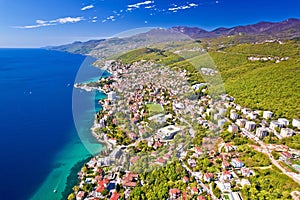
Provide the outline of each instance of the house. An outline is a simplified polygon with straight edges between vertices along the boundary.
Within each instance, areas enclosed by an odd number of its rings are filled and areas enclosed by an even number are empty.
[[[222,118],[221,114],[217,113],[215,114],[214,115],[214,120],[218,120]]]
[[[169,194],[170,200],[174,200],[179,198],[180,196],[180,190],[176,188],[171,189],[169,190]]]
[[[193,187],[191,190],[191,194],[194,195],[199,193],[199,191],[197,187]]]
[[[248,117],[252,120],[256,119],[258,116],[258,114],[254,112],[250,112],[248,115]]]
[[[231,145],[232,144],[226,143],[224,146],[226,152],[228,152],[236,150],[236,147]]]
[[[223,116],[225,116],[225,115],[227,111],[227,110],[223,108],[219,110],[219,114]]]
[[[225,119],[221,119],[219,120],[218,121],[218,127],[221,127],[221,129],[226,122],[226,120]]]
[[[286,160],[287,159],[291,159],[293,157],[292,154],[288,153],[290,152],[285,151],[280,153],[282,157],[282,158]]]
[[[231,165],[235,168],[240,168],[244,166],[244,163],[240,160],[237,158],[233,158],[231,161]]]
[[[108,100],[113,101],[117,99],[116,94],[116,92],[112,91],[107,94],[108,98]]]
[[[183,177],[183,182],[186,183],[188,183],[189,182],[189,178],[186,176]]]
[[[260,127],[256,129],[256,136],[259,138],[263,138],[267,136],[268,134],[268,129],[261,127]]]
[[[205,200],[207,199],[203,196],[199,196],[198,195],[197,200]]]
[[[236,112],[231,112],[230,115],[230,119],[235,120],[237,120],[239,116],[238,115]]]
[[[196,154],[201,155],[203,153],[201,147],[197,146],[193,148],[195,149],[194,150]]]
[[[252,174],[249,168],[243,167],[241,169],[242,176],[248,177]]]
[[[163,145],[160,141],[156,140],[158,141],[155,141],[153,147],[155,150],[162,146]]]
[[[287,127],[289,124],[289,120],[285,118],[278,118],[278,122],[284,127]]]
[[[252,121],[247,121],[245,127],[245,129],[249,131],[253,131],[255,129],[256,125],[256,123]]]
[[[292,126],[294,127],[298,127],[296,128],[300,129],[300,119],[293,119],[292,122]]]
[[[293,135],[294,133],[294,131],[292,129],[288,128],[282,128],[280,134],[282,137],[289,137]]]
[[[252,111],[248,108],[242,108],[241,112],[245,115],[247,115]]]
[[[117,139],[115,138],[111,138],[107,141],[110,143],[114,145],[118,144],[117,143]]]
[[[266,119],[271,119],[273,115],[274,114],[270,111],[264,111],[263,114],[263,118]]]
[[[230,195],[230,199],[233,200],[243,200],[241,196],[238,192],[231,192]]]
[[[204,176],[204,181],[207,182],[211,182],[213,179],[213,173],[205,173]]]
[[[122,185],[125,187],[135,187],[137,184],[138,178],[138,174],[131,172],[127,172],[123,178],[122,179]]]
[[[220,192],[230,192],[231,191],[231,187],[230,183],[226,182],[222,182],[218,181],[217,184],[218,188],[222,191]]]
[[[222,164],[222,168],[225,169],[229,169],[230,167],[230,166],[229,162],[225,161],[223,161]]]
[[[162,165],[166,163],[166,160],[162,158],[158,158],[156,161],[157,164]]]
[[[95,191],[95,197],[102,197],[102,194],[101,194],[105,189],[109,187],[110,183],[110,180],[108,179],[104,179],[100,181],[98,181],[98,185]]]
[[[277,121],[274,120],[270,122],[270,129],[275,130],[275,128],[281,128],[284,126],[282,124]]]
[[[137,134],[133,132],[127,134],[130,139],[132,140],[136,140],[137,138]]]
[[[232,133],[237,133],[238,131],[238,126],[234,125],[236,124],[232,124],[228,126],[228,131]]]
[[[239,112],[242,108],[240,105],[236,105],[235,109],[236,107],[236,110],[239,110]]]
[[[110,198],[110,200],[118,200],[120,196],[120,194],[116,192],[114,192]]]
[[[163,159],[168,160],[170,159],[171,155],[169,154],[165,154],[163,157]]]
[[[188,164],[191,166],[189,167],[193,167],[192,168],[196,166],[196,160],[194,159],[188,159]]]
[[[130,158],[130,163],[134,163],[140,159],[140,156],[135,156]]]
[[[79,191],[76,196],[76,200],[82,200],[85,194],[85,192],[83,191]]]
[[[226,170],[222,172],[222,174],[221,179],[224,180],[230,180],[232,177],[231,173],[228,171]]]
[[[236,123],[239,127],[244,127],[246,123],[246,120],[244,119],[238,119],[237,118]]]

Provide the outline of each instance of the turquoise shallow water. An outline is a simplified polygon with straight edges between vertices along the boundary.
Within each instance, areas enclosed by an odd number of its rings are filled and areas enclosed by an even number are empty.
[[[101,106],[97,103],[99,99],[106,98],[106,95],[97,91],[88,92],[78,89],[73,89],[72,106],[72,110],[74,122],[76,130],[70,131],[74,136],[70,141],[58,154],[54,160],[53,164],[58,167],[53,168],[49,175],[31,199],[33,200],[46,199],[62,199],[63,195],[63,192],[69,192],[70,191],[65,191],[68,186],[68,184],[73,184],[66,181],[72,172],[73,174],[73,182],[76,181],[76,175],[84,160],[98,153],[103,150],[103,146],[97,142],[91,133],[90,128],[92,127],[95,113],[101,109]],[[86,58],[78,71],[75,82],[82,82],[82,80],[95,81],[100,77],[109,75],[106,72],[102,73],[102,71],[92,66],[94,59],[92,58]],[[72,169],[77,163],[81,163],[77,169]],[[96,79],[94,76],[100,74]]]

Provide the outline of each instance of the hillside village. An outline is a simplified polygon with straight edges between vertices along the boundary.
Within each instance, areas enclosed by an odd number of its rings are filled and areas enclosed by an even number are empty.
[[[300,128],[300,119],[274,118],[272,111],[254,110],[240,106],[234,102],[234,97],[224,94],[218,99],[212,98],[207,92],[209,86],[205,83],[200,83],[190,86],[186,78],[186,74],[184,70],[173,71],[150,62],[142,61],[127,65],[113,60],[106,63],[106,68],[113,76],[100,79],[97,86],[79,85],[79,87],[90,90],[98,89],[107,93],[108,97],[98,102],[104,107],[95,117],[93,133],[98,140],[106,144],[107,149],[104,153],[91,159],[78,174],[79,180],[79,185],[74,187],[74,193],[69,194],[69,199],[85,199],[89,200],[102,199],[136,199],[137,192],[148,186],[147,177],[151,175],[152,171],[167,170],[165,166],[172,168],[173,164],[181,171],[167,188],[167,192],[163,193],[160,199],[226,199],[236,200],[243,199],[242,189],[252,185],[252,177],[258,176],[257,169],[270,170],[275,166],[284,174],[292,179],[296,183],[300,184],[300,151],[282,144],[270,143],[266,139],[280,140],[298,135]],[[280,194],[291,198],[290,193],[286,194]],[[297,196],[297,191],[292,194]],[[249,158],[250,153],[253,157]]]

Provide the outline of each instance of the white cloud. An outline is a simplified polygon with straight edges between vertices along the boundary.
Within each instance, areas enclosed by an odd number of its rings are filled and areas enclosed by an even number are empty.
[[[87,5],[89,6],[82,7],[81,10],[83,11],[94,8],[94,5]]]
[[[36,24],[32,25],[19,26],[15,26],[14,28],[29,29],[35,28],[48,26],[52,26],[60,24],[72,23],[76,23],[85,20],[84,17],[63,17],[65,18],[60,18],[52,20],[47,21],[45,20],[36,20]]]
[[[49,21],[51,22],[55,22],[53,23],[57,22],[61,24],[70,23],[74,23],[79,22],[85,19],[82,17],[64,17],[66,18],[61,18],[54,20]]]
[[[140,2],[135,4],[128,5],[128,8],[138,8],[143,5],[153,4],[154,2],[155,1],[151,1],[147,0],[149,1]]]
[[[155,5],[150,5],[152,6],[146,6],[143,8],[147,9],[150,9],[155,7]]]
[[[176,12],[179,10],[184,10],[189,9],[193,7],[197,7],[199,5],[194,3],[190,3],[186,5],[183,5],[179,6],[174,4],[172,7],[168,8],[169,11]]]

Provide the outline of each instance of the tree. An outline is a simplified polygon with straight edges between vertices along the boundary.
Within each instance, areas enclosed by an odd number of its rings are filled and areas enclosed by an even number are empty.
[[[76,196],[74,195],[76,194],[72,193],[68,195],[67,199],[70,200],[74,200]]]
[[[105,189],[100,193],[104,196],[105,196],[109,194],[109,191],[106,189]]]
[[[78,193],[79,189],[80,188],[76,185],[72,188],[75,193]]]

